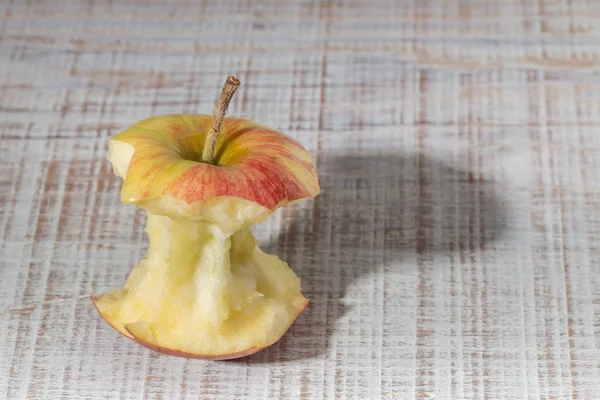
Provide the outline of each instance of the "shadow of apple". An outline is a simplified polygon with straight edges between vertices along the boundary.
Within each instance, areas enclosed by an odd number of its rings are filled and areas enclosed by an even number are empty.
[[[385,267],[386,273],[398,274],[409,273],[407,263],[419,258],[428,260],[431,265],[435,256],[444,255],[457,258],[458,262],[491,244],[502,236],[506,228],[500,191],[493,182],[476,178],[472,172],[422,154],[365,154],[343,155],[328,154],[323,156],[318,168],[322,193],[312,202],[312,207],[299,205],[283,214],[283,227],[278,237],[261,246],[269,253],[276,254],[288,263],[302,280],[303,293],[310,301],[310,305],[280,341],[266,350],[239,361],[250,363],[278,362],[318,357],[325,357],[335,330],[336,320],[344,315],[352,303],[369,296],[356,282],[381,272]]]

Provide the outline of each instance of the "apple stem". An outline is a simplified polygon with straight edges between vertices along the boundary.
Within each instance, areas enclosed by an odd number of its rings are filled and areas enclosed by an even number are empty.
[[[224,85],[220,96],[214,109],[210,130],[206,138],[202,155],[202,159],[204,162],[212,164],[214,160],[217,139],[220,132],[221,126],[231,100],[240,85],[240,81],[233,76],[229,76]]]

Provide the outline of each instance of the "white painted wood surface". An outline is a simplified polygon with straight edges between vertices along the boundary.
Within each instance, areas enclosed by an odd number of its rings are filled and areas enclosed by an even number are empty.
[[[430,0],[109,1],[0,1],[0,398],[17,399],[596,399],[600,398],[600,56],[600,1]],[[105,159],[107,138],[137,120],[164,112],[210,112],[223,79],[233,73],[243,82],[230,111],[285,131],[298,139],[314,154],[324,191],[318,199],[285,209],[257,230],[264,247],[287,260],[301,278],[310,306],[277,346],[236,362],[207,362],[156,355],[120,336],[100,319],[87,296],[119,286],[146,248],[143,213],[118,202],[120,185]]]

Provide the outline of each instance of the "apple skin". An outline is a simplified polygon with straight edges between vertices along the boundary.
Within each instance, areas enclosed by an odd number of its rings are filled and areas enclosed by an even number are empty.
[[[193,359],[198,359],[218,361],[230,360],[240,358],[254,354],[262,350],[268,346],[258,348],[254,347],[248,349],[241,352],[223,355],[199,355],[187,353],[176,350],[170,349],[145,342],[135,336],[126,328],[128,332],[132,335],[132,340],[133,340],[140,345],[150,350],[167,355]]]
[[[216,145],[214,165],[200,162],[202,152],[212,116],[196,114],[171,114],[152,117],[141,121],[111,138],[112,148],[124,144],[131,145],[130,160],[114,162],[109,151],[109,159],[113,165],[115,173],[124,179],[120,199],[126,204],[136,204],[143,208],[152,208],[156,213],[156,207],[148,204],[166,197],[183,205],[202,204],[206,209],[207,202],[226,197],[241,199],[268,209],[271,213],[279,207],[293,201],[316,196],[320,191],[317,175],[310,157],[305,148],[292,138],[280,132],[252,121],[239,118],[225,118]],[[195,212],[187,207],[183,216],[193,219]],[[171,210],[158,210],[172,214]]]
[[[303,306],[298,312],[295,318],[290,323],[279,338],[272,343],[265,346],[259,347],[255,346],[236,353],[215,355],[206,355],[189,353],[155,345],[147,342],[137,337],[126,327],[125,328],[126,333],[121,331],[107,320],[99,310],[96,303],[96,297],[91,294],[91,299],[97,311],[103,318],[115,331],[132,340],[138,344],[148,349],[162,354],[192,359],[197,359],[219,361],[229,360],[241,358],[254,354],[271,346],[281,339],[285,333],[289,330],[289,328],[306,308],[311,300],[307,299],[306,300]]]

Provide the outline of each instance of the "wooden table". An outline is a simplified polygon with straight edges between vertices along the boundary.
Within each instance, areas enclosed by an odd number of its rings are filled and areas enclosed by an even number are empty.
[[[507,399],[600,399],[600,73],[600,2],[571,0],[424,0],[170,1],[14,1],[0,3],[0,396],[9,399]],[[243,83],[230,109],[231,114],[251,118],[291,134],[310,151],[318,167],[323,193],[315,200],[284,209],[256,230],[264,248],[287,260],[301,278],[310,306],[278,344],[256,355],[233,362],[206,362],[157,355],[121,337],[97,316],[88,295],[121,286],[131,266],[145,254],[144,213],[119,202],[120,183],[105,159],[108,136],[149,115],[176,112],[210,112],[226,75],[238,76]]]

